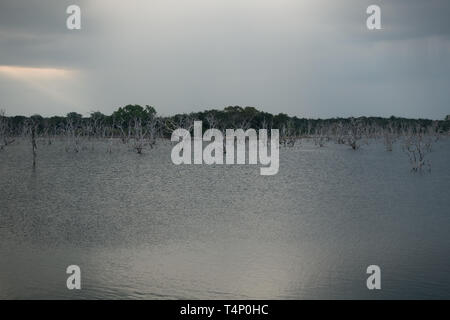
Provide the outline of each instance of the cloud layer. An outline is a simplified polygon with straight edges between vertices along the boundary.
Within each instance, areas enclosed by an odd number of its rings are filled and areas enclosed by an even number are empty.
[[[170,114],[231,105],[254,106],[272,113],[284,112],[302,117],[323,117],[372,115],[441,118],[450,113],[450,33],[450,3],[446,1],[402,0],[398,1],[266,0],[211,0],[49,1],[6,0],[0,3],[0,108],[6,108],[9,114],[64,114],[72,110],[85,114],[94,110],[109,113],[119,106],[130,103],[155,105],[159,113]],[[66,7],[77,3],[82,9],[82,31],[66,30]],[[382,9],[382,30],[370,31],[366,29],[366,7],[377,3]],[[10,74],[15,69],[21,76]]]

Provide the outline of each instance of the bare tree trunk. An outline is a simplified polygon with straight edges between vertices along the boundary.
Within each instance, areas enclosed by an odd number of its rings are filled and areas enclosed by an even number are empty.
[[[36,164],[37,149],[36,136],[36,129],[37,127],[34,123],[31,128],[31,141],[32,145],[33,163],[33,168],[35,168]]]
[[[11,135],[10,128],[8,121],[6,117],[6,114],[4,110],[0,109],[0,151],[4,149],[4,148],[15,141],[14,139],[11,139],[7,138]]]
[[[427,153],[431,152],[432,138],[426,132],[422,132],[422,128],[418,127],[414,129],[410,128],[405,134],[405,139],[403,148],[404,152],[408,155],[410,161],[411,167],[411,171],[416,172],[420,172],[424,167],[428,167],[428,171],[432,172],[431,171],[431,165],[430,161],[426,160]]]

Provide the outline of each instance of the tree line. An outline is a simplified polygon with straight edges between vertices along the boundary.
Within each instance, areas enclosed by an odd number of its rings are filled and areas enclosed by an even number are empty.
[[[86,148],[86,142],[97,140],[108,142],[108,152],[112,152],[113,145],[119,141],[123,144],[129,146],[139,154],[146,148],[153,149],[159,139],[169,139],[173,131],[181,127],[192,132],[195,121],[203,121],[203,130],[213,128],[223,132],[227,129],[279,129],[280,145],[286,147],[293,147],[304,139],[312,139],[317,146],[323,147],[330,142],[347,145],[355,151],[370,140],[382,140],[387,151],[392,151],[395,142],[401,142],[402,149],[408,156],[413,171],[418,171],[427,166],[426,155],[431,151],[433,143],[450,134],[450,120],[447,116],[445,120],[411,119],[392,116],[388,118],[374,117],[315,119],[300,118],[281,113],[275,115],[252,107],[229,106],[221,110],[213,109],[197,112],[178,114],[166,117],[158,115],[156,110],[153,106],[127,105],[119,108],[110,115],[106,115],[100,112],[93,112],[87,117],[72,111],[65,116],[43,117],[39,115],[6,117],[5,111],[0,110],[0,151],[20,138],[25,138],[31,142],[33,158],[33,164],[35,164],[38,141],[50,145],[57,140],[64,141],[66,151],[78,152]]]
[[[98,135],[107,128],[111,128],[116,136],[120,136],[136,127],[136,121],[140,121],[142,126],[154,122],[160,136],[168,139],[175,126],[186,128],[195,120],[202,121],[210,127],[221,129],[231,128],[278,129],[288,131],[297,136],[305,136],[317,134],[325,129],[338,125],[347,126],[355,122],[364,127],[372,127],[389,128],[398,133],[407,128],[427,128],[432,127],[441,133],[446,133],[450,131],[450,119],[447,115],[446,120],[412,119],[392,116],[388,118],[378,117],[373,117],[314,119],[301,118],[281,113],[275,115],[264,111],[260,111],[253,107],[228,106],[222,110],[213,109],[200,112],[177,114],[167,117],[159,116],[153,106],[128,105],[119,108],[110,115],[106,115],[98,111],[91,113],[88,118],[76,112],[71,112],[64,116],[43,117],[37,114],[29,117],[21,116],[6,116],[4,111],[0,113],[3,135],[20,136],[23,132],[24,128],[32,123],[36,128],[38,134],[50,133],[57,135],[63,133],[69,125],[78,130],[85,130],[92,134]]]

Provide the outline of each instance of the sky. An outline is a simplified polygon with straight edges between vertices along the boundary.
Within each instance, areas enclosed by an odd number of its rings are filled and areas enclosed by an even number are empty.
[[[300,117],[317,118],[372,116],[442,119],[450,113],[450,1],[446,0],[143,0],[97,0],[93,1],[57,0],[0,0],[0,109],[5,109],[8,115],[64,115],[72,111],[88,116],[90,112],[97,111],[110,114],[119,107],[129,104],[152,105],[162,115],[222,108],[231,105],[250,106],[276,114],[281,112]],[[68,30],[66,26],[66,8],[73,3],[81,8],[81,30]],[[381,30],[367,30],[367,6],[375,4],[381,7]]]

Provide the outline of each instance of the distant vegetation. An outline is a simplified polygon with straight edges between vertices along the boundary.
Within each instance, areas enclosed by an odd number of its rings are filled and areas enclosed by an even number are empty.
[[[408,128],[424,128],[433,127],[442,133],[450,131],[450,115],[445,120],[437,121],[425,119],[413,119],[394,117],[387,118],[377,117],[315,119],[300,118],[282,113],[276,115],[258,110],[252,107],[229,106],[220,111],[215,109],[185,114],[179,114],[169,117],[160,117],[153,106],[128,105],[120,108],[110,115],[106,115],[100,112],[92,112],[89,117],[85,117],[75,112],[70,112],[64,117],[56,116],[45,118],[39,115],[34,115],[30,117],[20,116],[6,117],[5,112],[0,113],[0,119],[5,124],[1,127],[3,135],[20,136],[23,132],[23,128],[32,122],[36,126],[39,134],[63,134],[69,127],[74,126],[85,134],[99,136],[106,131],[113,130],[118,136],[123,135],[122,131],[135,127],[135,120],[141,121],[144,125],[153,120],[157,120],[158,131],[165,137],[170,137],[173,125],[184,127],[194,120],[200,120],[212,127],[221,129],[232,128],[252,128],[256,129],[265,128],[274,128],[287,131],[297,136],[314,135],[336,126],[347,126],[356,122],[365,128],[374,127],[389,128],[395,131],[399,132]]]
[[[401,140],[402,148],[409,157],[413,171],[418,171],[427,165],[425,154],[430,151],[432,143],[450,132],[450,120],[448,115],[445,120],[412,119],[393,117],[388,118],[376,117],[313,119],[300,118],[282,113],[275,115],[249,107],[230,106],[220,110],[211,110],[165,117],[159,116],[153,106],[128,105],[119,108],[109,116],[98,112],[92,112],[88,118],[71,111],[64,117],[55,116],[46,118],[36,114],[30,117],[18,116],[7,117],[4,111],[0,111],[0,151],[21,137],[30,138],[33,151],[33,161],[35,161],[37,145],[36,141],[43,141],[50,145],[56,139],[64,139],[67,152],[80,152],[85,141],[93,139],[101,139],[109,142],[109,152],[114,141],[119,140],[125,144],[129,144],[139,155],[146,148],[152,149],[160,138],[170,138],[172,131],[178,128],[192,129],[194,120],[203,121],[203,129],[214,128],[221,130],[229,129],[279,129],[281,146],[292,147],[302,139],[312,139],[317,146],[322,147],[331,142],[348,145],[355,151],[369,139],[382,139],[388,151],[392,151],[394,142]]]

